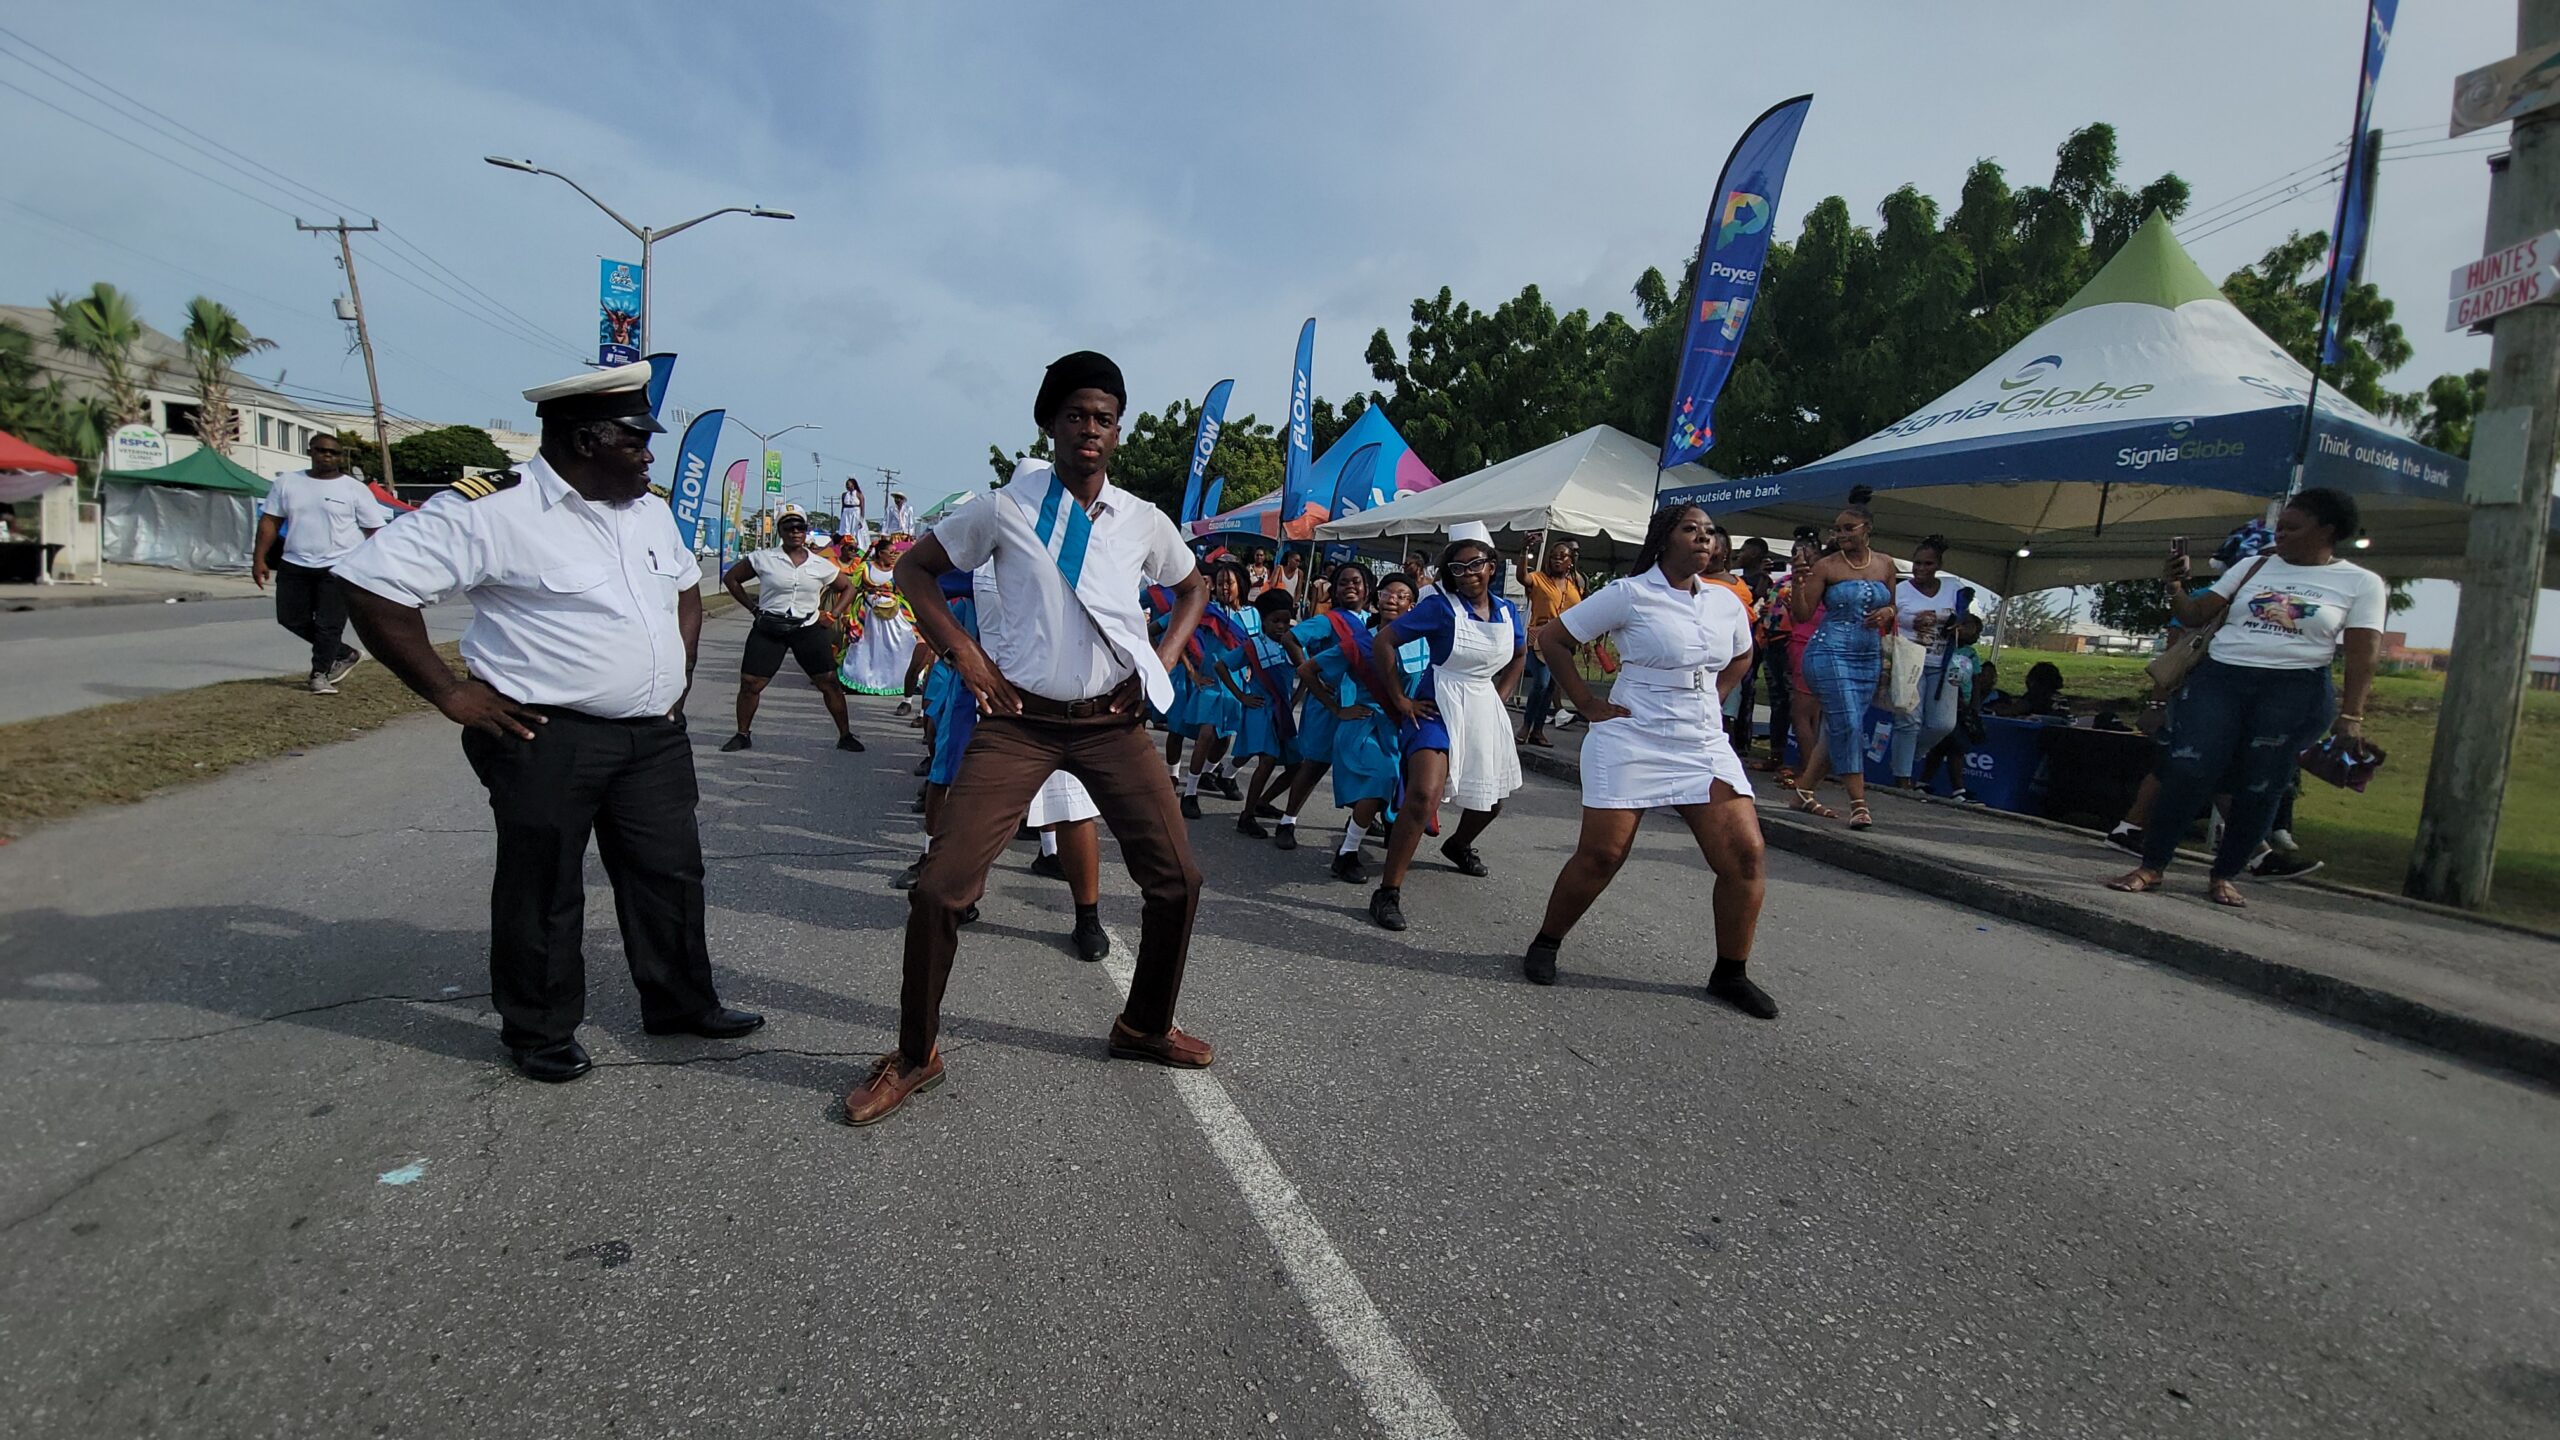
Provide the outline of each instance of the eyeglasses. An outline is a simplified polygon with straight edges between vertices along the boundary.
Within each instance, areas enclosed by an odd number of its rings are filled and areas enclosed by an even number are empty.
[[[1472,573],[1492,569],[1497,562],[1488,558],[1478,557],[1474,559],[1455,561],[1448,564],[1443,568],[1454,574]]]

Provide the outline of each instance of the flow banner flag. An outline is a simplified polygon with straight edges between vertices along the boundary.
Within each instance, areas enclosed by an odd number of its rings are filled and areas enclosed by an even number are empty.
[[[1219,382],[1209,391],[1201,406],[1195,442],[1191,452],[1188,472],[1178,523],[1185,526],[1211,512],[1203,510],[1201,503],[1209,458],[1216,446],[1223,423],[1223,415],[1235,382],[1229,378]]]
[[[1316,501],[1307,493],[1308,473],[1312,465],[1311,432],[1311,369],[1316,320],[1311,317],[1304,322],[1295,357],[1290,401],[1281,507],[1278,514],[1280,535],[1284,539],[1306,539],[1323,516],[1316,511]]]
[[[600,261],[600,291],[599,363],[608,367],[629,364],[643,359],[637,345],[642,327],[642,267],[637,264],[606,259]]]
[[[673,483],[673,515],[688,548],[699,548],[713,462],[726,410],[713,409],[696,416],[686,429],[680,445]]]
[[[2374,141],[2369,125],[2372,101],[2395,19],[2398,0],[2369,0],[2362,65],[2358,83],[2354,128],[2349,142],[2336,217],[2332,230],[2321,315],[2319,357],[2322,364],[2337,364],[2341,357],[2339,327],[2345,296],[2360,268],[2361,254],[2367,237],[2372,197],[2367,182],[2370,159],[2368,152]]]
[[[1199,508],[1200,514],[1199,518],[1206,518],[1220,514],[1225,477],[1218,477],[1209,481],[1204,491]]]
[[[1373,497],[1374,478],[1382,448],[1380,443],[1370,443],[1355,451],[1339,472],[1324,519],[1332,519],[1357,511]]]
[[[652,419],[660,417],[664,399],[670,385],[673,367],[677,358],[673,352],[658,352],[644,357],[652,369],[646,388],[646,397]]]
[[[1782,102],[1764,113],[1743,133],[1720,174],[1698,252],[1690,313],[1660,461],[1663,470],[1699,458],[1714,444],[1713,411],[1740,348],[1770,245],[1784,177],[1813,96],[1804,95]]]

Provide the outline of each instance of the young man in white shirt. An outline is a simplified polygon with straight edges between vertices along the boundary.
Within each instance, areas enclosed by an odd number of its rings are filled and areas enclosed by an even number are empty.
[[[363,659],[359,652],[341,641],[347,618],[346,602],[331,568],[392,519],[390,512],[362,482],[347,472],[345,446],[335,435],[320,433],[310,439],[307,470],[278,475],[263,503],[252,550],[252,579],[263,590],[271,574],[276,580],[277,623],[311,646],[310,692],[336,694],[336,684]],[[282,533],[282,557],[271,570],[268,559]]]
[[[1127,397],[1120,371],[1108,358],[1089,351],[1067,355],[1048,368],[1033,407],[1034,420],[1052,441],[1057,462],[1025,462],[998,493],[953,511],[901,558],[895,574],[924,634],[951,662],[982,714],[939,815],[939,826],[909,897],[899,1042],[845,1099],[848,1120],[874,1124],[944,1076],[936,1041],[941,1005],[964,914],[982,894],[989,866],[1021,825],[1032,799],[1061,768],[1082,782],[1118,841],[1143,897],[1142,931],[1126,1007],[1109,1029],[1109,1054],[1187,1068],[1207,1067],[1215,1052],[1172,1024],[1201,883],[1174,792],[1140,721],[1148,704],[1169,709],[1173,695],[1166,667],[1182,654],[1208,599],[1196,562],[1170,518],[1106,479]],[[978,608],[979,640],[961,628],[941,590],[942,575],[992,563],[998,599]],[[1170,585],[1177,597],[1165,633],[1151,644],[1140,595],[1149,584]]]

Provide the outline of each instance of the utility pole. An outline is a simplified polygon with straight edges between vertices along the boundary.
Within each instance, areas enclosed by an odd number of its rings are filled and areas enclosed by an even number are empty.
[[[307,225],[295,220],[296,230],[311,233],[335,232],[341,251],[342,265],[346,274],[359,344],[367,372],[377,446],[382,472],[379,481],[387,490],[393,485],[393,464],[374,353],[371,345],[348,234],[378,231],[378,222],[352,227],[341,216],[334,225]]]
[[[2489,899],[2500,810],[2519,726],[2532,628],[2546,549],[2560,419],[2560,306],[2542,303],[2495,318],[2490,376],[2483,411],[2475,423],[2470,470],[2471,509],[2456,628],[2419,825],[2404,891],[2420,899],[2477,909]],[[2560,225],[2560,109],[2547,108],[2514,120],[2506,163],[2493,168],[2486,240],[2490,251]],[[2518,0],[2519,50],[2560,42],[2560,0]]]

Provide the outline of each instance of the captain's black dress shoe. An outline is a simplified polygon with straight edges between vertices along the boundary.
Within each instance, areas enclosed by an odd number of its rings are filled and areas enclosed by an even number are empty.
[[[721,1007],[684,1020],[644,1023],[644,1031],[651,1035],[691,1034],[707,1038],[736,1038],[750,1033],[764,1025],[766,1019],[762,1015],[726,1007]]]
[[[578,1041],[571,1039],[554,1045],[533,1049],[512,1050],[511,1055],[516,1068],[528,1078],[547,1083],[562,1083],[574,1080],[588,1073],[593,1067],[590,1057]]]

